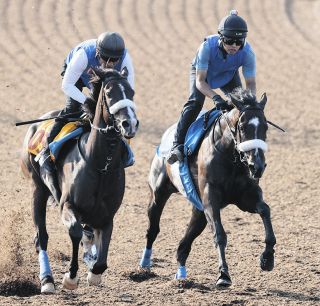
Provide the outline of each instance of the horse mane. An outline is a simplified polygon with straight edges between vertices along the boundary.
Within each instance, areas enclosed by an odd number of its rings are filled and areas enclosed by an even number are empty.
[[[97,83],[102,80],[104,80],[111,77],[123,78],[123,77],[120,72],[114,69],[109,68],[97,67],[91,67],[90,71],[89,69],[89,74],[91,75],[90,82],[92,84]]]
[[[245,105],[254,106],[257,102],[256,97],[251,91],[251,90],[240,88],[242,87],[238,87],[234,89],[231,94],[232,94],[235,99],[241,102],[245,107]]]

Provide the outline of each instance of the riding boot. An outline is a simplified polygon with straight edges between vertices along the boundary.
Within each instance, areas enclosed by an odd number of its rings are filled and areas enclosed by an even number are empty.
[[[168,163],[171,164],[175,163],[177,161],[181,162],[184,158],[184,143],[185,137],[189,128],[192,123],[196,118],[199,112],[198,108],[191,104],[187,103],[184,108],[181,114],[174,137],[174,141],[168,157],[167,160]]]
[[[45,148],[41,154],[40,159],[39,157],[40,172],[40,176],[43,181],[50,191],[56,202],[57,203],[59,203],[61,197],[61,193],[56,173],[55,166],[52,160],[51,159],[50,152],[49,148]]]

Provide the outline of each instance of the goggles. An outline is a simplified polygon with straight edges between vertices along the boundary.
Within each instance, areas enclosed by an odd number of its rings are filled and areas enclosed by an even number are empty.
[[[227,45],[231,45],[236,44],[236,46],[240,46],[244,44],[245,39],[244,38],[240,39],[239,38],[237,39],[225,37],[222,38],[223,43]]]

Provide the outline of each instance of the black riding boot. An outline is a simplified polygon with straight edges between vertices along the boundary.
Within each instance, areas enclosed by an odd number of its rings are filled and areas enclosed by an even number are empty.
[[[184,143],[185,137],[190,126],[194,120],[195,120],[201,109],[202,105],[198,105],[194,100],[190,104],[190,100],[184,107],[179,120],[174,138],[174,142],[167,160],[168,163],[171,164],[175,163],[177,161],[181,162],[184,158]]]
[[[47,138],[48,147],[44,148],[39,159],[40,171],[40,175],[43,181],[50,191],[54,198],[57,203],[60,201],[61,193],[54,163],[51,158],[50,153],[49,145],[57,135],[60,131],[64,124],[64,122],[56,121],[55,122]]]

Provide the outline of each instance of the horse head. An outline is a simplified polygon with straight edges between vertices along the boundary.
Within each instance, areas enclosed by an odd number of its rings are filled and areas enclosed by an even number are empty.
[[[239,153],[242,161],[248,165],[250,176],[255,179],[261,178],[266,166],[264,153],[267,151],[266,135],[268,127],[266,118],[264,114],[264,108],[267,101],[267,97],[265,93],[261,97],[260,101],[257,101],[255,96],[248,91],[243,90],[230,94],[231,102],[239,112],[234,111],[238,117],[237,122],[235,125],[235,137],[236,149]]]
[[[101,81],[102,85],[100,95],[102,110],[104,119],[107,125],[111,120],[113,125],[118,129],[122,136],[128,139],[133,138],[138,130],[139,122],[135,113],[136,107],[135,103],[133,101],[134,91],[131,87],[127,79],[128,74],[126,69],[124,69],[120,72],[112,69],[94,68],[93,73],[94,76],[92,82]]]

